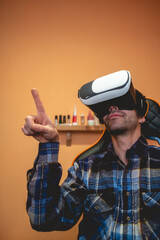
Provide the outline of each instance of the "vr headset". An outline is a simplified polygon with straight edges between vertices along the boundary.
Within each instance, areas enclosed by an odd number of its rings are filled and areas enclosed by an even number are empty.
[[[129,71],[122,70],[117,72],[101,77],[82,86],[78,92],[78,96],[84,105],[91,109],[99,119],[102,124],[103,122],[103,117],[108,114],[109,114],[109,110],[110,106],[117,106],[121,110],[131,110],[136,109],[139,116],[145,116],[148,108],[146,100],[142,93],[135,89],[134,89],[131,78],[131,75]]]

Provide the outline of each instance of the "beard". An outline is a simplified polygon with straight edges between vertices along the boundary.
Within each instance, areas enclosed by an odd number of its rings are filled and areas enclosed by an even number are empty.
[[[114,130],[110,129],[107,129],[110,134],[111,135],[115,136],[122,135],[126,132],[126,129],[112,129]]]
[[[123,135],[129,131],[130,129],[131,131],[133,130],[137,127],[138,123],[138,119],[137,115],[127,116],[124,112],[122,113],[121,111],[121,116],[120,118],[112,119],[106,119],[106,121],[104,121],[106,128],[109,133],[114,136]]]

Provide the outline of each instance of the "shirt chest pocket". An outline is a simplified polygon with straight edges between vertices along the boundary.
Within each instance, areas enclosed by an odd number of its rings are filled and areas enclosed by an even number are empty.
[[[144,235],[148,237],[148,239],[160,239],[160,200],[160,192],[142,192],[142,207],[141,216],[143,221],[142,226],[142,231]]]
[[[115,208],[115,193],[113,192],[108,192],[110,193],[92,194],[88,194],[84,203],[84,209],[86,213],[91,212],[89,213],[97,214],[101,214],[105,213],[110,212]]]

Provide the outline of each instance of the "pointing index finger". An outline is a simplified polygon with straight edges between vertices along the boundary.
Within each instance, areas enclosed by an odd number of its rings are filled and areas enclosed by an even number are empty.
[[[43,105],[40,99],[39,94],[37,90],[38,89],[32,89],[31,92],[35,103],[36,107],[38,113],[45,113],[45,110]]]

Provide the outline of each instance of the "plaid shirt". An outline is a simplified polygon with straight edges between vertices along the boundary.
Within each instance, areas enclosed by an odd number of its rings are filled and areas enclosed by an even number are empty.
[[[148,146],[146,140],[141,136],[138,140],[126,153],[128,164],[126,167],[123,163],[115,154],[111,143],[106,151],[100,154],[90,156],[77,162],[69,169],[67,178],[61,186],[59,186],[62,171],[61,166],[57,161],[58,155],[59,143],[54,143],[40,144],[39,153],[34,165],[34,168],[28,171],[28,195],[27,208],[33,230],[41,231],[64,230],[70,229],[77,222],[83,212],[83,218],[79,226],[78,240],[91,239],[115,239],[119,240],[123,239],[132,240],[148,239],[155,240],[160,239],[160,148],[155,146]]]

